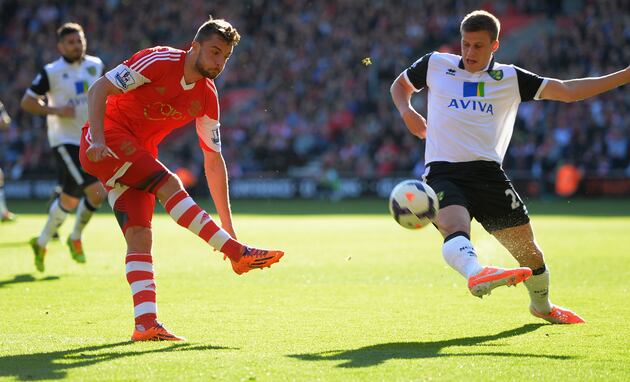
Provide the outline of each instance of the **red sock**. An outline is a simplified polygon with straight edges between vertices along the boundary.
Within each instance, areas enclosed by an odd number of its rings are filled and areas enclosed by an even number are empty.
[[[136,327],[141,324],[145,330],[157,325],[157,314],[156,295],[152,262],[152,257],[150,253],[129,253],[126,257],[126,276],[131,288],[134,302],[134,314]]]
[[[166,210],[175,221],[180,225],[188,229],[207,242],[214,248],[228,256],[231,260],[238,261],[243,250],[243,245],[232,238],[226,231],[219,227],[207,213],[193,201],[186,191],[180,190],[170,197],[164,206]]]

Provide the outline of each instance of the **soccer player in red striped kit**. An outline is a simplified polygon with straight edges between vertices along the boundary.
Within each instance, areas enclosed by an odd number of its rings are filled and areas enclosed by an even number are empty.
[[[86,171],[98,177],[108,189],[108,198],[123,232],[127,245],[126,270],[134,301],[135,328],[132,337],[134,341],[157,340],[184,340],[166,330],[157,320],[156,296],[151,253],[152,239],[151,222],[156,196],[178,225],[187,228],[229,258],[235,272],[240,275],[252,269],[268,267],[284,256],[282,251],[251,248],[237,241],[231,218],[226,167],[221,152],[218,93],[213,80],[220,74],[240,39],[238,31],[226,20],[209,18],[199,29],[188,51],[160,46],[142,50],[103,76],[90,88],[88,96],[89,119],[83,130],[80,154],[81,163]],[[204,156],[204,166],[209,188],[223,227],[217,225],[208,214],[194,202],[184,189],[179,179],[157,159],[157,145],[174,129],[183,126],[192,121],[196,120],[196,129]]]

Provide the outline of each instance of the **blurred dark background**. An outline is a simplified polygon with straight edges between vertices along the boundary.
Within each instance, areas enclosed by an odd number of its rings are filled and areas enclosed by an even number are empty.
[[[550,1],[524,0],[487,2],[431,0],[395,1],[310,1],[300,0],[232,2],[221,4],[198,0],[162,3],[146,0],[40,1],[0,0],[0,95],[14,121],[8,130],[0,133],[0,163],[7,177],[7,194],[14,197],[41,196],[34,180],[47,180],[54,185],[53,161],[45,134],[45,120],[19,110],[19,100],[43,65],[57,58],[55,29],[64,22],[73,21],[83,24],[88,42],[88,53],[101,57],[109,70],[141,48],[165,44],[186,50],[198,26],[210,15],[226,19],[238,28],[243,37],[218,82],[221,104],[222,140],[233,192],[238,197],[349,197],[375,193],[383,196],[394,179],[422,176],[424,144],[408,133],[390,100],[389,87],[398,74],[425,53],[434,50],[459,53],[459,23],[465,14],[480,7],[496,14],[502,22],[501,47],[496,56],[499,62],[512,63],[539,74],[562,79],[602,75],[630,65],[630,1]],[[578,184],[569,191],[584,195],[630,195],[630,89],[629,85],[588,101],[569,104],[553,102],[522,103],[504,167],[522,193],[533,196],[556,195],[558,182],[566,180],[561,170],[572,170],[567,176],[578,174]],[[175,131],[161,146],[160,157],[170,168],[179,170],[192,192],[206,193],[201,154],[192,126]],[[413,99],[417,109],[426,115],[426,97],[422,92]],[[372,65],[361,64],[365,57],[370,57]]]

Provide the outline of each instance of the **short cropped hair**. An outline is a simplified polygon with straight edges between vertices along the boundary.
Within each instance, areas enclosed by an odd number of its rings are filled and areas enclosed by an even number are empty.
[[[492,14],[483,10],[475,10],[465,16],[460,25],[460,33],[467,32],[488,31],[492,41],[497,40],[500,32],[500,21]]]
[[[223,19],[215,19],[210,15],[208,20],[202,24],[195,35],[194,40],[200,43],[210,38],[214,33],[220,36],[233,47],[234,47],[240,42],[240,35],[236,29],[230,23]]]
[[[60,41],[67,35],[74,33],[84,34],[84,32],[82,26],[77,23],[69,22],[62,25],[62,26],[57,29],[57,37],[58,41]]]

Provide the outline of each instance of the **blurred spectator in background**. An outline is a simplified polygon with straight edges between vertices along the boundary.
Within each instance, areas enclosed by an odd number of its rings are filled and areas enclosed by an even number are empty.
[[[347,0],[256,0],[248,2],[216,5],[200,0],[154,6],[152,1],[96,0],[88,4],[77,1],[28,1],[6,0],[0,3],[0,67],[0,93],[21,129],[20,135],[9,131],[0,138],[0,159],[13,177],[35,178],[50,171],[48,162],[38,160],[50,150],[44,140],[41,119],[18,112],[17,102],[38,67],[52,59],[55,52],[54,29],[68,19],[83,23],[94,50],[107,62],[118,62],[144,46],[161,43],[185,49],[193,27],[209,13],[231,19],[244,36],[238,51],[221,82],[223,141],[230,143],[224,153],[232,178],[262,174],[297,175],[315,174],[322,168],[327,154],[333,152],[340,156],[334,165],[341,176],[374,177],[383,173],[408,177],[423,167],[424,143],[409,138],[389,99],[389,84],[407,63],[406,58],[428,51],[459,52],[458,24],[462,17],[480,4],[471,0],[402,0],[366,2]],[[630,61],[630,3],[626,0],[605,1],[577,0],[568,1],[518,0],[482,3],[503,21],[505,47],[497,53],[497,61],[508,62],[557,78],[596,76],[623,67]],[[558,162],[571,159],[584,173],[630,174],[630,157],[627,138],[630,134],[630,91],[621,89],[579,104],[533,103],[521,107],[516,123],[514,137],[503,166],[516,177],[549,176],[552,183]],[[181,161],[182,150],[173,149],[160,153],[165,164],[199,162],[200,150],[184,153],[191,160]],[[194,141],[195,135],[191,127],[168,141]],[[426,96],[413,101],[418,112],[426,113]],[[200,178],[201,168],[189,168]],[[368,56],[372,65],[361,63]],[[143,9],[141,16],[134,9]]]

